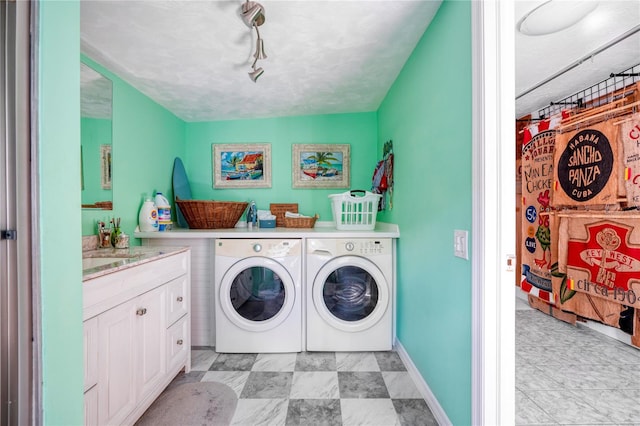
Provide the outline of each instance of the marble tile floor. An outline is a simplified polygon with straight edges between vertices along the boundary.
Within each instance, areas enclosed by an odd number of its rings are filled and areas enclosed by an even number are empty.
[[[215,381],[223,383],[232,388],[238,396],[238,405],[231,424],[252,426],[263,425],[345,425],[387,426],[398,425],[437,425],[436,421],[396,352],[311,352],[276,354],[219,354],[209,347],[193,347],[192,352],[192,370],[189,374],[180,373],[167,389],[186,382],[203,381]]]
[[[517,302],[515,327],[516,365],[515,416],[517,425],[640,425],[640,350],[604,335],[583,325],[572,326],[533,309],[523,309]]]

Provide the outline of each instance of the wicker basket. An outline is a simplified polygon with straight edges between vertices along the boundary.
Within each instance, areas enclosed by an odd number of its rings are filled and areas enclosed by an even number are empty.
[[[233,228],[243,213],[249,203],[245,202],[218,201],[200,200],[181,200],[177,199],[176,203],[184,216],[188,224],[190,229],[202,229]]]
[[[293,213],[298,213],[298,203],[291,203],[287,204],[283,203],[271,203],[270,206],[270,212],[276,216],[276,226],[281,227],[285,226],[284,220],[285,212],[289,211]]]
[[[294,218],[284,217],[284,226],[287,228],[313,228],[317,219],[320,217],[316,214],[314,217],[302,218]]]

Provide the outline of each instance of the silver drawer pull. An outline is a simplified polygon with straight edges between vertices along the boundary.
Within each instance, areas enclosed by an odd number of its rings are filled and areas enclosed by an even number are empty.
[[[183,343],[183,339],[178,339],[176,343],[179,345],[182,345]]]
[[[145,308],[140,308],[136,310],[136,315],[141,316],[145,315],[147,313],[147,309]]]
[[[178,296],[177,299],[178,302],[182,302],[183,301],[183,297],[182,296]]]

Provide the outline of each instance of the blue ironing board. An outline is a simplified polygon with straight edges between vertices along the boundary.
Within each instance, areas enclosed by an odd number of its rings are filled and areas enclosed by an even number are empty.
[[[177,198],[181,200],[188,200],[192,199],[192,195],[185,169],[180,157],[176,157],[174,162],[173,175],[173,185],[174,203]],[[183,228],[189,228],[189,227],[179,207],[176,202],[176,216],[178,227]]]

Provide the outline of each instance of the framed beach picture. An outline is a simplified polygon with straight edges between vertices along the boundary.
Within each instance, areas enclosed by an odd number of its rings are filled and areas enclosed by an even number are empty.
[[[104,144],[100,146],[101,154],[101,188],[107,190],[112,189],[112,152],[110,144]]]
[[[271,188],[271,144],[212,144],[213,166],[213,188]]]
[[[346,144],[294,144],[292,151],[292,188],[350,188],[350,145]]]

